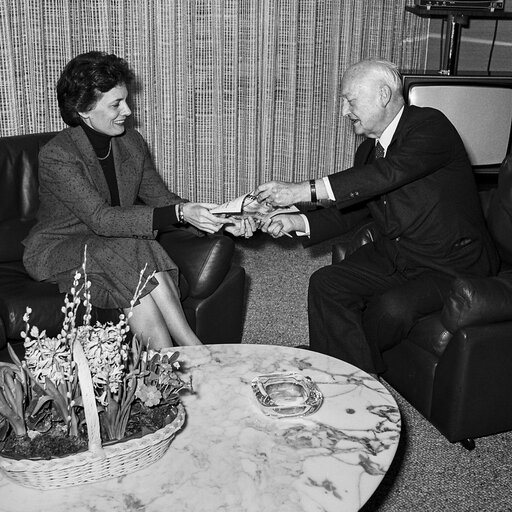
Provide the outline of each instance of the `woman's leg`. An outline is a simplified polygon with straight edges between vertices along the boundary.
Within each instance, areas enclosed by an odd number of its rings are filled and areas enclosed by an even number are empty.
[[[124,312],[127,317],[131,311],[131,315],[127,321],[133,334],[137,335],[138,339],[142,341],[144,345],[155,350],[172,347],[173,343],[165,322],[159,309],[151,295],[150,293],[142,298],[138,304],[131,310],[127,307]]]
[[[159,283],[151,292],[150,294],[157,306],[172,338],[176,344],[181,346],[194,345],[203,345],[197,337],[190,327],[187,321],[183,310],[181,304],[179,292],[169,273],[165,272],[158,272],[155,276]]]
[[[148,294],[141,299],[138,305],[133,308],[129,323],[132,332],[151,348],[156,349],[173,347],[173,339],[176,344],[181,346],[202,344],[190,327],[187,321],[182,308],[177,287],[168,272],[160,272],[154,275],[159,284]],[[130,309],[125,309],[125,314],[128,315]]]

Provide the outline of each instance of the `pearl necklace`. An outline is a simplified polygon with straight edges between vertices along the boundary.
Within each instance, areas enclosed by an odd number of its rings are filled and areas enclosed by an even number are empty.
[[[112,147],[112,140],[110,140],[109,144],[109,148],[108,152],[105,157],[96,157],[101,161],[106,160],[110,155]]]

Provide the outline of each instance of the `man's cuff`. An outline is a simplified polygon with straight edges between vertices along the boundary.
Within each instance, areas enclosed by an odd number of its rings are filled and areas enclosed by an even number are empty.
[[[304,214],[300,214],[301,217],[303,218],[305,226],[305,231],[296,231],[296,235],[300,237],[301,236],[310,236],[310,226],[309,222],[307,218]]]
[[[327,177],[322,177],[328,195],[328,199],[335,201],[335,196],[332,189],[329,178]]]

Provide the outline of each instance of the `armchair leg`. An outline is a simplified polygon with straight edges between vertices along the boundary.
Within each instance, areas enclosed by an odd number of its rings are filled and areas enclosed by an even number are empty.
[[[475,443],[474,439],[469,438],[467,439],[461,440],[460,443],[463,447],[469,451],[472,451],[475,447]]]

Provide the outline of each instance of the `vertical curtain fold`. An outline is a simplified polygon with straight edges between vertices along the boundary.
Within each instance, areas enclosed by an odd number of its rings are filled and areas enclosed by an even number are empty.
[[[158,169],[169,188],[193,200],[221,202],[252,189],[258,184],[271,179],[297,181],[325,175],[350,166],[358,141],[341,115],[340,87],[343,71],[361,58],[380,56],[394,61],[403,69],[425,69],[428,22],[405,11],[405,6],[414,0],[199,0],[0,0],[0,136],[62,129],[63,124],[59,117],[54,88],[63,66],[76,54],[92,50],[108,51],[126,58],[138,77],[139,86],[131,95],[135,124],[147,140]]]

